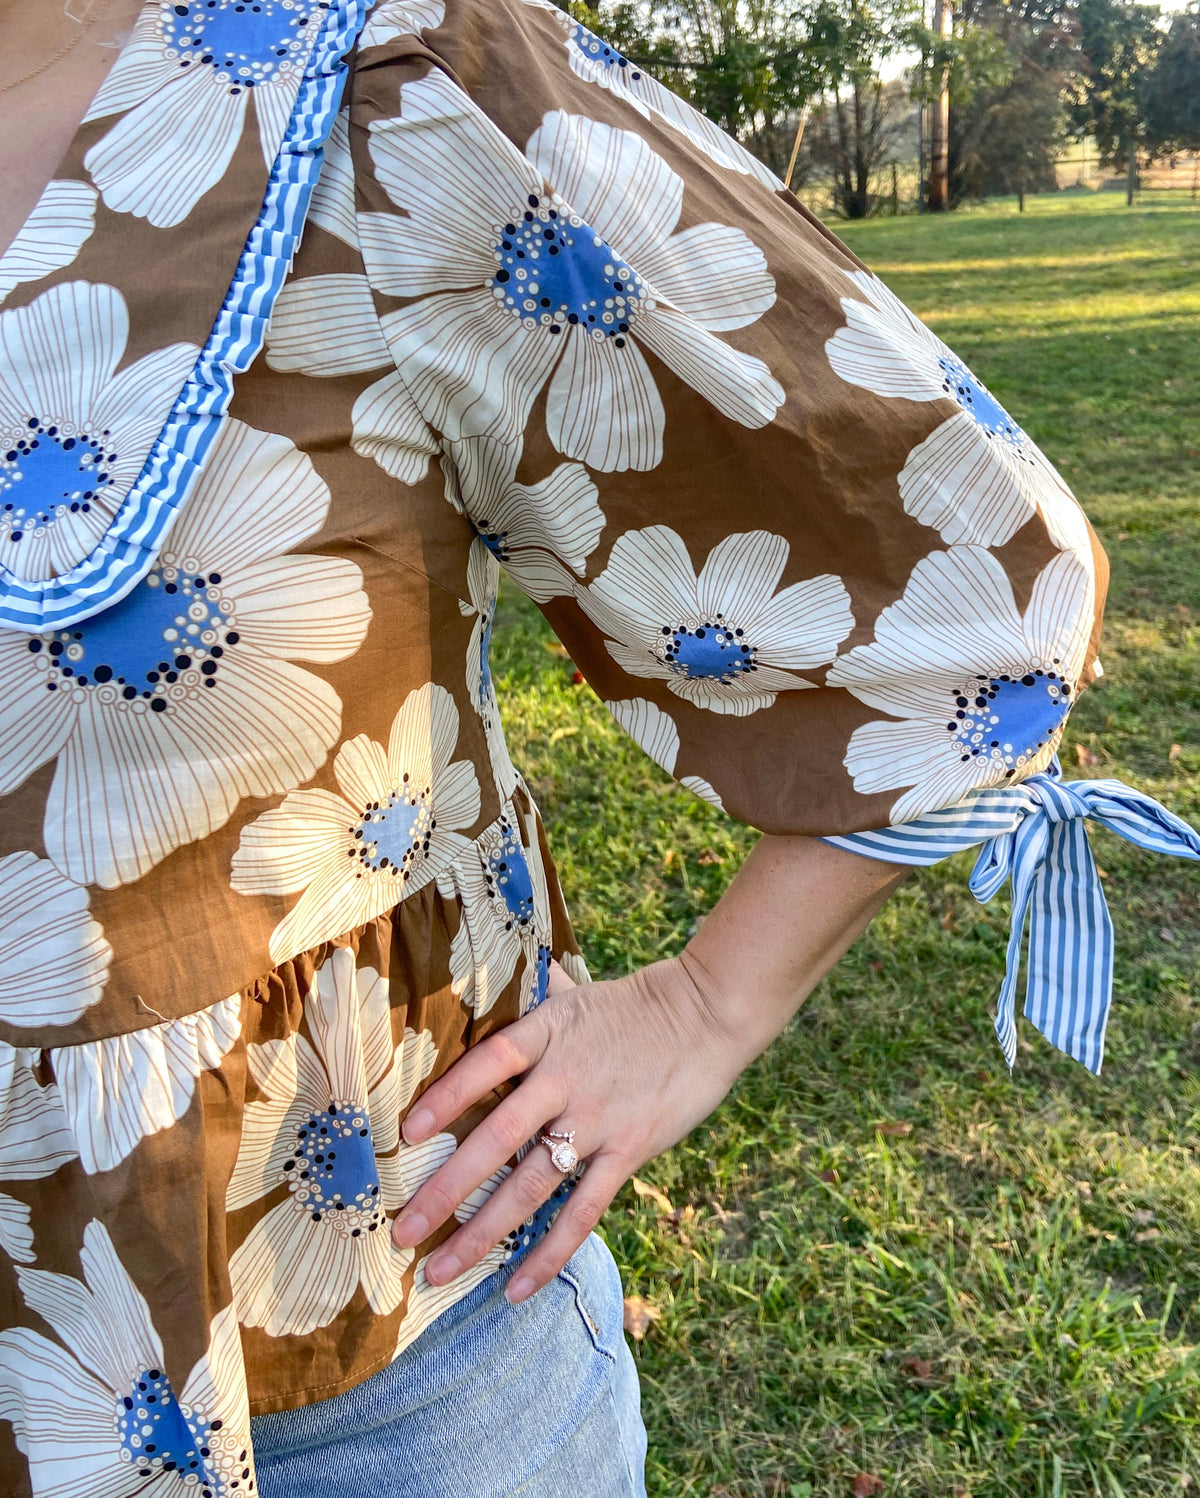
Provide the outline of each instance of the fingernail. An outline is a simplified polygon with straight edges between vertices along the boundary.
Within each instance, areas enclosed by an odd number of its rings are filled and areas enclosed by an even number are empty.
[[[510,1304],[516,1304],[528,1298],[534,1291],[536,1287],[534,1279],[528,1276],[523,1276],[512,1281],[505,1292]]]
[[[393,1239],[400,1247],[415,1247],[428,1235],[429,1225],[425,1217],[418,1212],[403,1214],[397,1218],[393,1226]]]
[[[406,1142],[412,1144],[423,1142],[432,1131],[435,1121],[433,1113],[428,1108],[418,1108],[406,1117],[403,1124],[403,1132]]]
[[[452,1254],[446,1253],[438,1253],[430,1260],[426,1267],[426,1277],[431,1283],[438,1284],[448,1283],[458,1276],[461,1270],[460,1260]]]

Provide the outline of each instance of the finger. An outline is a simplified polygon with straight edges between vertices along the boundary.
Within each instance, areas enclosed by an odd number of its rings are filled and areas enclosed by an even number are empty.
[[[447,1283],[478,1262],[508,1233],[530,1218],[550,1197],[564,1179],[564,1174],[554,1166],[548,1150],[538,1145],[496,1189],[485,1203],[439,1248],[426,1265],[426,1278],[434,1285]]]
[[[559,1082],[542,1084],[531,1077],[500,1103],[461,1143],[453,1155],[424,1183],[396,1218],[392,1228],[394,1241],[401,1247],[415,1247],[446,1221],[466,1198],[516,1154],[517,1150],[539,1131],[547,1119],[558,1116],[565,1102]]]
[[[630,1173],[629,1162],[601,1154],[589,1161],[588,1169],[559,1213],[546,1239],[532,1251],[514,1276],[505,1293],[510,1303],[518,1303],[540,1290],[556,1276],[597,1225]]]
[[[465,1111],[507,1081],[528,1071],[542,1055],[546,1044],[546,1026],[536,1010],[471,1048],[422,1094],[418,1103],[403,1120],[403,1133],[406,1143],[416,1144],[445,1129]]]
[[[547,997],[553,998],[563,993],[569,992],[577,986],[556,959],[552,959],[549,968],[547,987]]]

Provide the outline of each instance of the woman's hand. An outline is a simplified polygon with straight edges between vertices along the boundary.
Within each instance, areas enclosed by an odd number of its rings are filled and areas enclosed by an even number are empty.
[[[451,1218],[456,1208],[542,1130],[575,1131],[574,1146],[589,1167],[542,1244],[533,1249],[508,1288],[509,1300],[519,1301],[550,1281],[591,1231],[627,1177],[702,1121],[722,1099],[741,1070],[772,1041],[805,997],[865,926],[907,871],[803,837],[764,836],[681,957],[654,964],[623,979],[573,988],[560,970],[543,1005],[473,1048],[422,1095],[403,1123],[406,1142],[416,1144],[442,1130],[506,1081],[523,1079],[413,1197],[392,1226],[398,1245],[414,1247]],[[431,1284],[445,1284],[470,1267],[547,1200],[563,1178],[543,1146],[528,1153],[482,1207],[431,1256],[424,1271]]]
[[[752,1056],[727,1033],[685,958],[661,962],[619,980],[573,988],[560,968],[553,976],[548,998],[539,1008],[474,1047],[422,1095],[403,1125],[406,1141],[416,1143],[439,1131],[503,1083],[519,1076],[524,1079],[467,1138],[448,1162],[419,1190],[393,1225],[394,1238],[403,1246],[415,1246],[449,1218],[464,1199],[543,1129],[575,1130],[574,1146],[588,1167],[543,1243],[534,1249],[509,1288],[509,1300],[519,1301],[551,1280],[589,1234],[627,1178],[646,1161],[678,1141],[714,1109]],[[473,1216],[429,1259],[425,1274],[432,1284],[446,1283],[480,1260],[505,1234],[529,1218],[564,1179],[544,1146],[532,1149]]]

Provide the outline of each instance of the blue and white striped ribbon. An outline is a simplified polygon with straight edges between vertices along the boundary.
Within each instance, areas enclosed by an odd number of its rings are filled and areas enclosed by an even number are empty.
[[[979,902],[987,902],[1011,879],[1013,912],[1005,979],[1000,992],[994,1027],[1010,1068],[1016,1055],[1015,1001],[1026,921],[1029,929],[1024,1015],[1050,1042],[1095,1072],[1100,1071],[1113,982],[1113,928],[1084,824],[1090,818],[1144,849],[1200,861],[1200,834],[1153,799],[1115,780],[1062,781],[1057,760],[1048,771],[1017,785],[979,791],[959,804],[909,823],[874,831],[826,838],[830,844],[884,861],[925,866],[983,842],[969,885]]]

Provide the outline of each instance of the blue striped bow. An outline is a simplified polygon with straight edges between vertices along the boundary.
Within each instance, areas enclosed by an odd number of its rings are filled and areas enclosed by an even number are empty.
[[[1200,861],[1200,833],[1151,798],[1114,779],[1063,782],[1057,760],[1049,770],[1017,785],[978,791],[958,805],[891,828],[824,839],[835,846],[890,862],[928,865],[982,842],[969,887],[981,903],[988,901],[1011,879],[1013,912],[1005,978],[999,996],[995,1026],[1007,1063],[1013,1066],[1016,1050],[1015,1000],[1027,916],[1029,928],[1025,1016],[1054,1045],[1099,1073],[1112,994],[1114,944],[1112,924],[1085,828],[1085,819],[1095,820],[1141,848]]]

